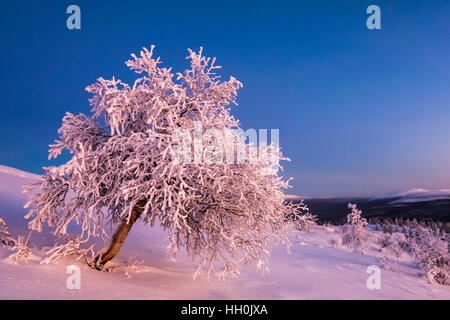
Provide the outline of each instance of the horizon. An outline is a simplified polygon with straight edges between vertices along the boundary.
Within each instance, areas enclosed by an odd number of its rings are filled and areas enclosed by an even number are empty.
[[[379,199],[401,196],[401,194],[415,193],[436,192],[447,192],[450,196],[450,189],[436,189],[432,190],[419,188],[413,188],[406,190],[398,190],[381,194],[376,194],[364,196],[325,196],[305,195],[301,195],[289,193],[285,193],[286,199],[294,199],[305,200],[312,199],[314,200],[319,199],[359,199],[357,198],[366,199]],[[19,176],[28,177],[31,175],[31,177],[36,175],[39,176],[39,174],[4,165],[0,163],[0,173],[11,174]]]
[[[68,153],[57,160],[47,161],[48,145],[58,138],[57,131],[65,112],[90,114],[89,95],[84,89],[99,77],[109,79],[113,76],[131,84],[137,76],[123,64],[132,54],[155,43],[155,55],[161,57],[164,67],[173,67],[175,72],[182,72],[187,66],[186,57],[188,47],[196,51],[202,45],[206,56],[215,57],[222,68],[219,73],[226,80],[231,74],[245,86],[237,92],[239,106],[230,108],[244,129],[279,129],[282,152],[293,161],[285,164],[284,178],[293,177],[292,187],[284,193],[318,197],[367,197],[419,188],[430,190],[450,189],[450,107],[450,76],[448,18],[450,14],[450,3],[445,1],[422,2],[416,1],[376,1],[381,10],[381,30],[368,30],[365,23],[368,16],[365,10],[373,1],[348,1],[343,4],[331,1],[279,4],[275,2],[180,3],[174,4],[128,2],[124,4],[77,1],[82,11],[82,30],[68,30],[65,25],[67,3],[29,3],[25,11],[20,3],[4,3],[3,29],[0,38],[3,44],[13,44],[1,52],[2,114],[0,118],[0,164],[32,173],[43,174],[42,167],[61,164],[69,158]]]

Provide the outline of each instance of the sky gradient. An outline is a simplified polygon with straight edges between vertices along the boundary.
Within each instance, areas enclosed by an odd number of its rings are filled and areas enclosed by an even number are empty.
[[[293,160],[285,166],[284,177],[294,177],[292,193],[311,196],[365,196],[418,187],[431,189],[450,188],[450,1],[371,1],[193,1],[173,2],[128,0],[124,2],[108,1],[36,1],[24,4],[17,1],[2,2],[0,37],[2,48],[0,52],[1,113],[0,120],[0,164],[36,173],[43,173],[42,166],[56,165],[67,159],[67,155],[59,160],[47,161],[48,144],[55,140],[64,112],[90,113],[89,94],[83,89],[101,76],[107,78],[116,77],[131,83],[136,77],[124,64],[131,53],[154,44],[165,66],[172,66],[175,71],[183,71],[187,65],[187,48],[196,49],[203,45],[205,55],[216,57],[225,78],[233,75],[244,84],[238,95],[239,106],[232,111],[241,121],[243,128],[279,128],[282,151]],[[66,25],[66,9],[71,3],[81,7],[81,30],[67,30]],[[366,7],[376,3],[381,9],[381,30],[368,30],[366,26]]]

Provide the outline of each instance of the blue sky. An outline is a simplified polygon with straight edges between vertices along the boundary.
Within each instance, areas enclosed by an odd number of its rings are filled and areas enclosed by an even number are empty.
[[[315,196],[369,195],[416,187],[432,188],[450,188],[450,50],[450,1],[374,1],[229,1],[128,1],[35,1],[28,3],[13,1],[2,2],[0,37],[2,48],[0,52],[1,113],[0,122],[0,164],[42,174],[42,167],[57,164],[64,160],[47,161],[48,144],[56,139],[62,116],[67,111],[89,113],[88,93],[83,90],[100,76],[107,78],[116,77],[131,83],[135,76],[124,64],[131,52],[138,52],[142,46],[156,45],[156,52],[165,64],[181,72],[186,66],[187,48],[197,49],[202,45],[206,55],[216,57],[225,77],[232,75],[245,84],[238,97],[239,105],[233,112],[241,121],[244,128],[280,128],[280,145],[293,162],[285,165],[285,176],[294,177],[292,193]],[[81,9],[81,30],[67,30],[66,25],[66,7],[76,3]],[[381,7],[381,30],[368,30],[365,23],[368,16],[366,9],[371,3]]]

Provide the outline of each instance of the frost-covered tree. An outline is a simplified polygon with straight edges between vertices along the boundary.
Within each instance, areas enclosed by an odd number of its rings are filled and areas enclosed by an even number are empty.
[[[354,251],[358,253],[363,254],[368,242],[369,236],[369,232],[367,229],[368,222],[365,218],[361,217],[362,211],[357,208],[356,204],[349,203],[347,208],[351,209],[351,213],[347,217],[347,224],[344,225],[342,229],[342,244],[343,244],[355,250]]]
[[[178,132],[194,132],[196,123],[201,122],[201,135],[212,129],[229,138],[235,138],[231,132],[239,128],[239,122],[230,113],[230,106],[236,103],[237,90],[243,85],[233,77],[223,82],[216,73],[215,59],[206,58],[199,52],[189,51],[190,68],[183,73],[172,74],[172,68],[162,68],[160,58],[153,58],[154,45],[150,50],[144,48],[139,56],[133,55],[126,65],[140,76],[130,85],[114,78],[107,80],[101,78],[86,90],[94,95],[90,100],[92,115],[66,113],[59,131],[60,139],[49,149],[49,158],[56,157],[66,148],[73,156],[67,163],[57,167],[48,167],[39,183],[28,188],[31,193],[27,218],[31,218],[29,227],[40,232],[44,223],[54,228],[55,233],[67,238],[69,223],[74,222],[81,224],[81,231],[74,241],[83,242],[92,237],[106,236],[105,227],[112,224],[115,228],[109,247],[95,257],[96,266],[100,268],[116,256],[134,223],[139,220],[151,226],[159,222],[167,232],[169,241],[168,252],[173,257],[181,247],[191,256],[200,258],[198,270],[219,271],[221,275],[237,274],[241,263],[254,263],[264,268],[271,247],[277,243],[289,244],[287,233],[291,221],[302,221],[310,219],[301,215],[302,206],[285,202],[282,190],[288,187],[288,182],[276,174],[264,172],[271,164],[261,160],[230,161],[219,153],[219,161],[195,161],[199,150],[187,155],[191,161],[174,161],[179,145],[174,139]],[[224,147],[234,147],[243,142],[236,138],[214,142]],[[276,161],[287,160],[276,147],[267,146],[265,151],[271,151]],[[71,252],[79,246],[68,240],[71,246],[68,250],[59,248],[56,252]],[[209,137],[201,142],[206,154],[210,141]],[[248,153],[253,147],[244,142],[244,150]]]
[[[419,265],[427,274],[428,281],[432,283],[437,283],[445,285],[450,285],[450,260],[449,245],[444,235],[429,228],[425,228],[420,226],[419,227],[412,229],[409,238],[409,247],[414,257],[417,261]]]

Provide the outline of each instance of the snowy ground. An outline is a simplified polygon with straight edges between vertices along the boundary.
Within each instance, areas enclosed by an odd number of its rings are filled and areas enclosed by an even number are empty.
[[[138,223],[133,229],[120,253],[116,263],[116,271],[112,273],[99,272],[88,268],[81,263],[68,258],[51,265],[40,265],[39,259],[43,254],[41,249],[53,241],[52,235],[46,232],[32,236],[33,249],[36,259],[20,265],[10,264],[6,258],[12,253],[7,247],[0,247],[0,299],[450,299],[450,287],[428,284],[409,256],[401,258],[396,272],[381,270],[381,289],[369,290],[366,285],[368,275],[366,267],[377,264],[377,251],[373,247],[364,255],[358,255],[345,248],[332,248],[328,239],[337,238],[336,228],[323,228],[312,233],[294,232],[292,237],[294,245],[289,255],[283,247],[278,247],[273,250],[271,262],[271,272],[265,276],[252,267],[245,268],[238,278],[225,281],[200,279],[192,280],[192,274],[195,269],[195,263],[182,256],[175,262],[169,260],[165,250],[166,244],[164,232],[156,227],[152,228]],[[37,176],[0,165],[0,214],[10,227],[13,236],[27,235],[26,222],[23,218],[25,211],[22,207],[26,198],[21,193],[21,184],[35,180]],[[81,290],[68,290],[66,284],[67,277],[66,267],[73,264],[79,265],[81,269]],[[134,269],[120,267],[135,256],[142,262],[139,268]]]

